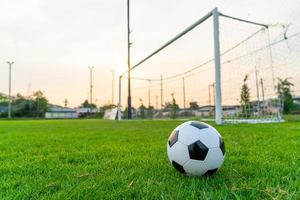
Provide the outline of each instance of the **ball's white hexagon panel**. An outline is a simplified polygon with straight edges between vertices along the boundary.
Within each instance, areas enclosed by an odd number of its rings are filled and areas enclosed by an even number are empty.
[[[220,137],[219,133],[214,130],[216,129],[212,129],[210,126],[209,128],[203,129],[200,130],[199,139],[203,144],[209,148],[219,147],[220,145],[220,141],[219,137]]]
[[[190,121],[186,122],[185,122],[181,124],[174,129],[174,131],[177,130],[179,130],[185,126],[188,126],[190,123]]]
[[[224,157],[222,152],[220,148],[218,147],[216,148],[210,148],[206,157],[204,161],[206,165],[209,170],[218,168],[219,169],[223,163],[224,161]]]
[[[179,130],[178,140],[182,143],[186,145],[189,145],[195,142],[200,139],[200,130],[190,125],[186,125],[182,127]]]
[[[206,146],[209,148],[219,147],[220,143],[219,137],[220,137],[219,133],[216,130],[209,126],[208,128],[199,129],[191,125],[188,125],[188,124],[179,128],[175,130],[179,130],[178,140],[182,143],[186,145],[189,145],[199,140]]]
[[[183,167],[187,175],[194,176],[200,176],[204,174],[208,171],[208,169],[204,161],[194,160],[189,160]]]
[[[183,165],[189,160],[189,156],[188,147],[185,145],[179,142],[176,142],[171,148],[167,142],[167,149],[168,157],[170,161],[170,162],[174,161],[181,165]]]

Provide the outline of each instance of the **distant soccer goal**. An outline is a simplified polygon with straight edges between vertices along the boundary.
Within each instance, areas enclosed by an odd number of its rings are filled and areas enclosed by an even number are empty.
[[[151,118],[182,117],[199,117],[208,119],[214,119],[217,124],[230,123],[258,123],[281,122],[283,103],[277,93],[277,78],[286,78],[294,74],[278,71],[279,65],[289,65],[285,58],[293,55],[292,63],[299,66],[299,48],[298,44],[293,50],[285,44],[295,46],[295,40],[299,40],[300,34],[294,31],[287,35],[285,26],[274,28],[267,24],[260,23],[234,17],[223,14],[216,8],[185,29],[149,55],[137,61],[131,68],[133,103],[135,116],[146,116],[151,107]],[[120,77],[119,110],[126,107],[126,98],[120,98],[126,96],[127,92],[125,88],[126,82],[126,72]],[[279,56],[285,57],[283,64],[279,64]],[[292,72],[286,69],[284,72]]]

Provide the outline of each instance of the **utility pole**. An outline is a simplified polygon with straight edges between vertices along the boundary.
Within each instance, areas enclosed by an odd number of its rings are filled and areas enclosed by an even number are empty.
[[[158,110],[158,96],[156,96],[156,110]]]
[[[10,62],[9,60],[7,63],[9,66],[9,91],[8,106],[8,117],[10,120],[11,116],[11,111],[12,107],[11,103],[12,105],[11,89],[11,68],[14,63],[13,61]]]
[[[130,4],[130,0],[127,0],[127,45],[128,55],[127,59],[128,69],[128,119],[132,119],[131,99],[131,76],[130,67],[131,69],[130,60],[130,49],[132,42],[131,44],[130,37]]]
[[[92,99],[93,85],[92,74],[94,67],[95,66],[88,66],[90,73],[90,108],[91,110],[89,111],[92,111]]]
[[[212,103],[210,102],[215,102],[215,84],[213,83],[208,85],[209,96],[209,100],[210,112],[210,116],[212,112],[211,106],[212,108]],[[211,101],[211,90],[210,92],[211,88],[210,90],[211,86],[213,90],[213,101]],[[215,103],[213,104],[214,106],[215,108]]]
[[[161,109],[163,109],[163,78],[161,74],[161,85],[160,83],[161,87]]]
[[[211,87],[212,87],[213,91],[213,101],[211,102],[215,102],[215,87],[215,83],[213,83],[208,86]],[[215,107],[215,103],[213,104]],[[210,93],[210,92],[209,91],[209,93]]]
[[[118,110],[117,119],[120,120],[121,120],[121,91],[122,85],[121,87],[122,80],[122,76],[119,76],[119,88],[118,103]]]
[[[258,76],[258,72],[256,64],[255,67],[255,73],[256,87],[257,100],[257,104],[258,108],[256,109],[258,109],[258,113],[260,113],[260,102],[259,91]]]
[[[210,89],[210,85],[209,83],[208,88],[209,102],[209,114],[210,116],[212,112],[211,107],[212,106],[211,101],[211,94]]]
[[[264,108],[265,102],[264,104],[265,99],[264,92],[264,87],[263,78],[260,78],[260,81],[262,93],[262,111],[264,114]]]
[[[151,80],[149,80],[148,93],[148,108],[150,108],[151,104],[151,87],[150,89],[151,85]]]
[[[114,89],[115,75],[115,70],[111,70],[112,74],[112,103],[111,103],[113,106],[114,102]]]
[[[184,110],[186,107],[186,100],[185,87],[185,81],[184,77],[182,78],[183,84],[183,104]]]
[[[264,79],[260,78],[260,82],[262,91],[262,101],[264,102],[265,101],[264,90],[264,85],[263,80]]]
[[[215,92],[216,94],[215,87],[215,83],[212,84],[213,92],[213,98],[214,106],[216,106],[215,101],[216,101],[216,97]]]

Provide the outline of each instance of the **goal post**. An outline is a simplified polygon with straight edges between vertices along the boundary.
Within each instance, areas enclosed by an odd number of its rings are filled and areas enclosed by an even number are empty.
[[[219,21],[219,13],[217,8],[216,8],[212,11],[213,21],[214,43],[214,51],[215,71],[215,97],[216,95],[215,102],[215,121],[217,125],[223,124],[222,116],[222,101],[221,82],[221,67],[220,48]]]
[[[167,78],[164,78],[164,85],[166,79],[169,80],[177,78],[189,77],[192,71],[201,67],[209,65],[211,68],[212,73],[208,76],[212,78],[207,82],[203,83],[209,85],[214,85],[214,92],[213,90],[214,98],[214,110],[211,110],[213,108],[209,101],[209,112],[214,111],[214,120],[216,124],[220,125],[224,123],[230,122],[231,119],[228,120],[227,116],[229,112],[225,109],[235,109],[235,113],[234,120],[233,118],[234,123],[239,121],[246,122],[248,117],[248,113],[243,113],[242,104],[237,101],[236,102],[237,96],[231,98],[231,102],[235,103],[228,103],[228,96],[230,96],[230,88],[227,74],[230,73],[231,68],[228,68],[228,63],[232,63],[241,58],[245,57],[243,51],[239,52],[240,45],[246,42],[251,39],[263,30],[268,30],[269,26],[264,24],[242,19],[223,14],[224,13],[219,12],[218,8],[215,8],[209,12],[205,15],[176,35],[161,46],[145,57],[139,61],[124,73],[120,75],[119,80],[119,88],[118,111],[118,115],[117,119],[121,121],[121,97],[122,79],[124,79],[127,73],[133,70],[145,63],[147,67],[148,62],[144,63],[150,59],[153,60],[153,57],[169,46],[200,25],[206,21],[209,21],[203,26],[205,27],[210,24],[212,28],[212,32],[210,34],[212,42],[208,42],[211,46],[207,52],[211,52],[210,59],[205,61],[201,60],[202,64],[181,73],[167,76]],[[221,49],[220,41],[222,38],[222,46],[223,44],[223,26],[220,27],[220,17],[235,21],[239,23],[249,24],[255,27],[257,26],[263,27],[259,30],[255,30],[255,32],[251,34],[247,33],[246,37],[239,37],[239,42],[234,41],[234,45],[229,48],[226,45],[226,50],[223,45]],[[257,112],[260,115],[260,108],[265,108],[272,104],[276,103],[273,96],[260,102],[260,100],[253,100],[253,97],[250,101],[251,105],[251,110],[247,110],[246,112],[252,112],[251,116],[257,117]],[[232,66],[236,69],[240,68],[241,70],[246,65],[247,67],[251,66],[252,67],[256,64],[252,64],[257,61],[257,57],[252,56],[255,52],[260,51],[265,46],[258,46],[258,49],[252,50],[248,52],[246,51],[249,57],[246,61],[240,61]],[[155,79],[143,78],[135,78],[139,80],[154,82],[156,81],[162,83],[161,75],[156,75]],[[242,80],[242,76],[246,76],[248,72],[245,71],[249,69],[245,69],[238,73],[238,80]],[[268,115],[272,112],[278,112],[274,108],[263,111]],[[234,49],[239,49],[233,55],[231,51]],[[208,87],[209,99],[211,99],[210,94],[210,87]],[[224,97],[222,93],[222,87],[224,89],[223,92],[226,92]],[[225,83],[222,79],[223,75],[226,78]],[[240,117],[244,119],[238,120],[235,117]],[[196,52],[196,57],[199,56],[198,51],[194,51]],[[201,37],[198,33],[195,37]],[[257,44],[255,40],[254,40],[253,44]],[[172,45],[174,46],[170,47],[171,49],[177,45]],[[235,95],[239,91],[235,90]],[[198,93],[203,95],[203,91]],[[229,60],[227,54],[231,55],[230,56]],[[251,64],[248,60],[249,60],[253,61]],[[202,36],[207,37],[207,35],[205,34]],[[229,29],[231,33],[233,29]],[[278,119],[280,119],[280,112],[279,115]],[[272,61],[272,54],[270,58]],[[248,49],[248,46],[244,47]],[[230,61],[230,62],[226,63],[226,61]],[[224,66],[226,69],[224,72]],[[256,80],[256,86],[258,84]],[[232,89],[236,89],[236,86]],[[264,70],[265,68],[260,69]],[[232,99],[235,98],[234,101]],[[207,20],[210,19],[211,21]],[[273,79],[274,81],[274,74]],[[185,105],[185,99],[184,102]]]

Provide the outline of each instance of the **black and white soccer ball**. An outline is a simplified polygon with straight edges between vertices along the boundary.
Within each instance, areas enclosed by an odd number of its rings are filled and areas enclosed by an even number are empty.
[[[207,124],[202,122],[193,121],[189,121],[180,125],[174,129],[170,136],[168,140],[167,147],[167,151],[168,157],[173,166],[181,173],[193,176],[211,175],[217,171],[220,168],[224,161],[225,155],[225,146],[222,137],[215,128]]]

